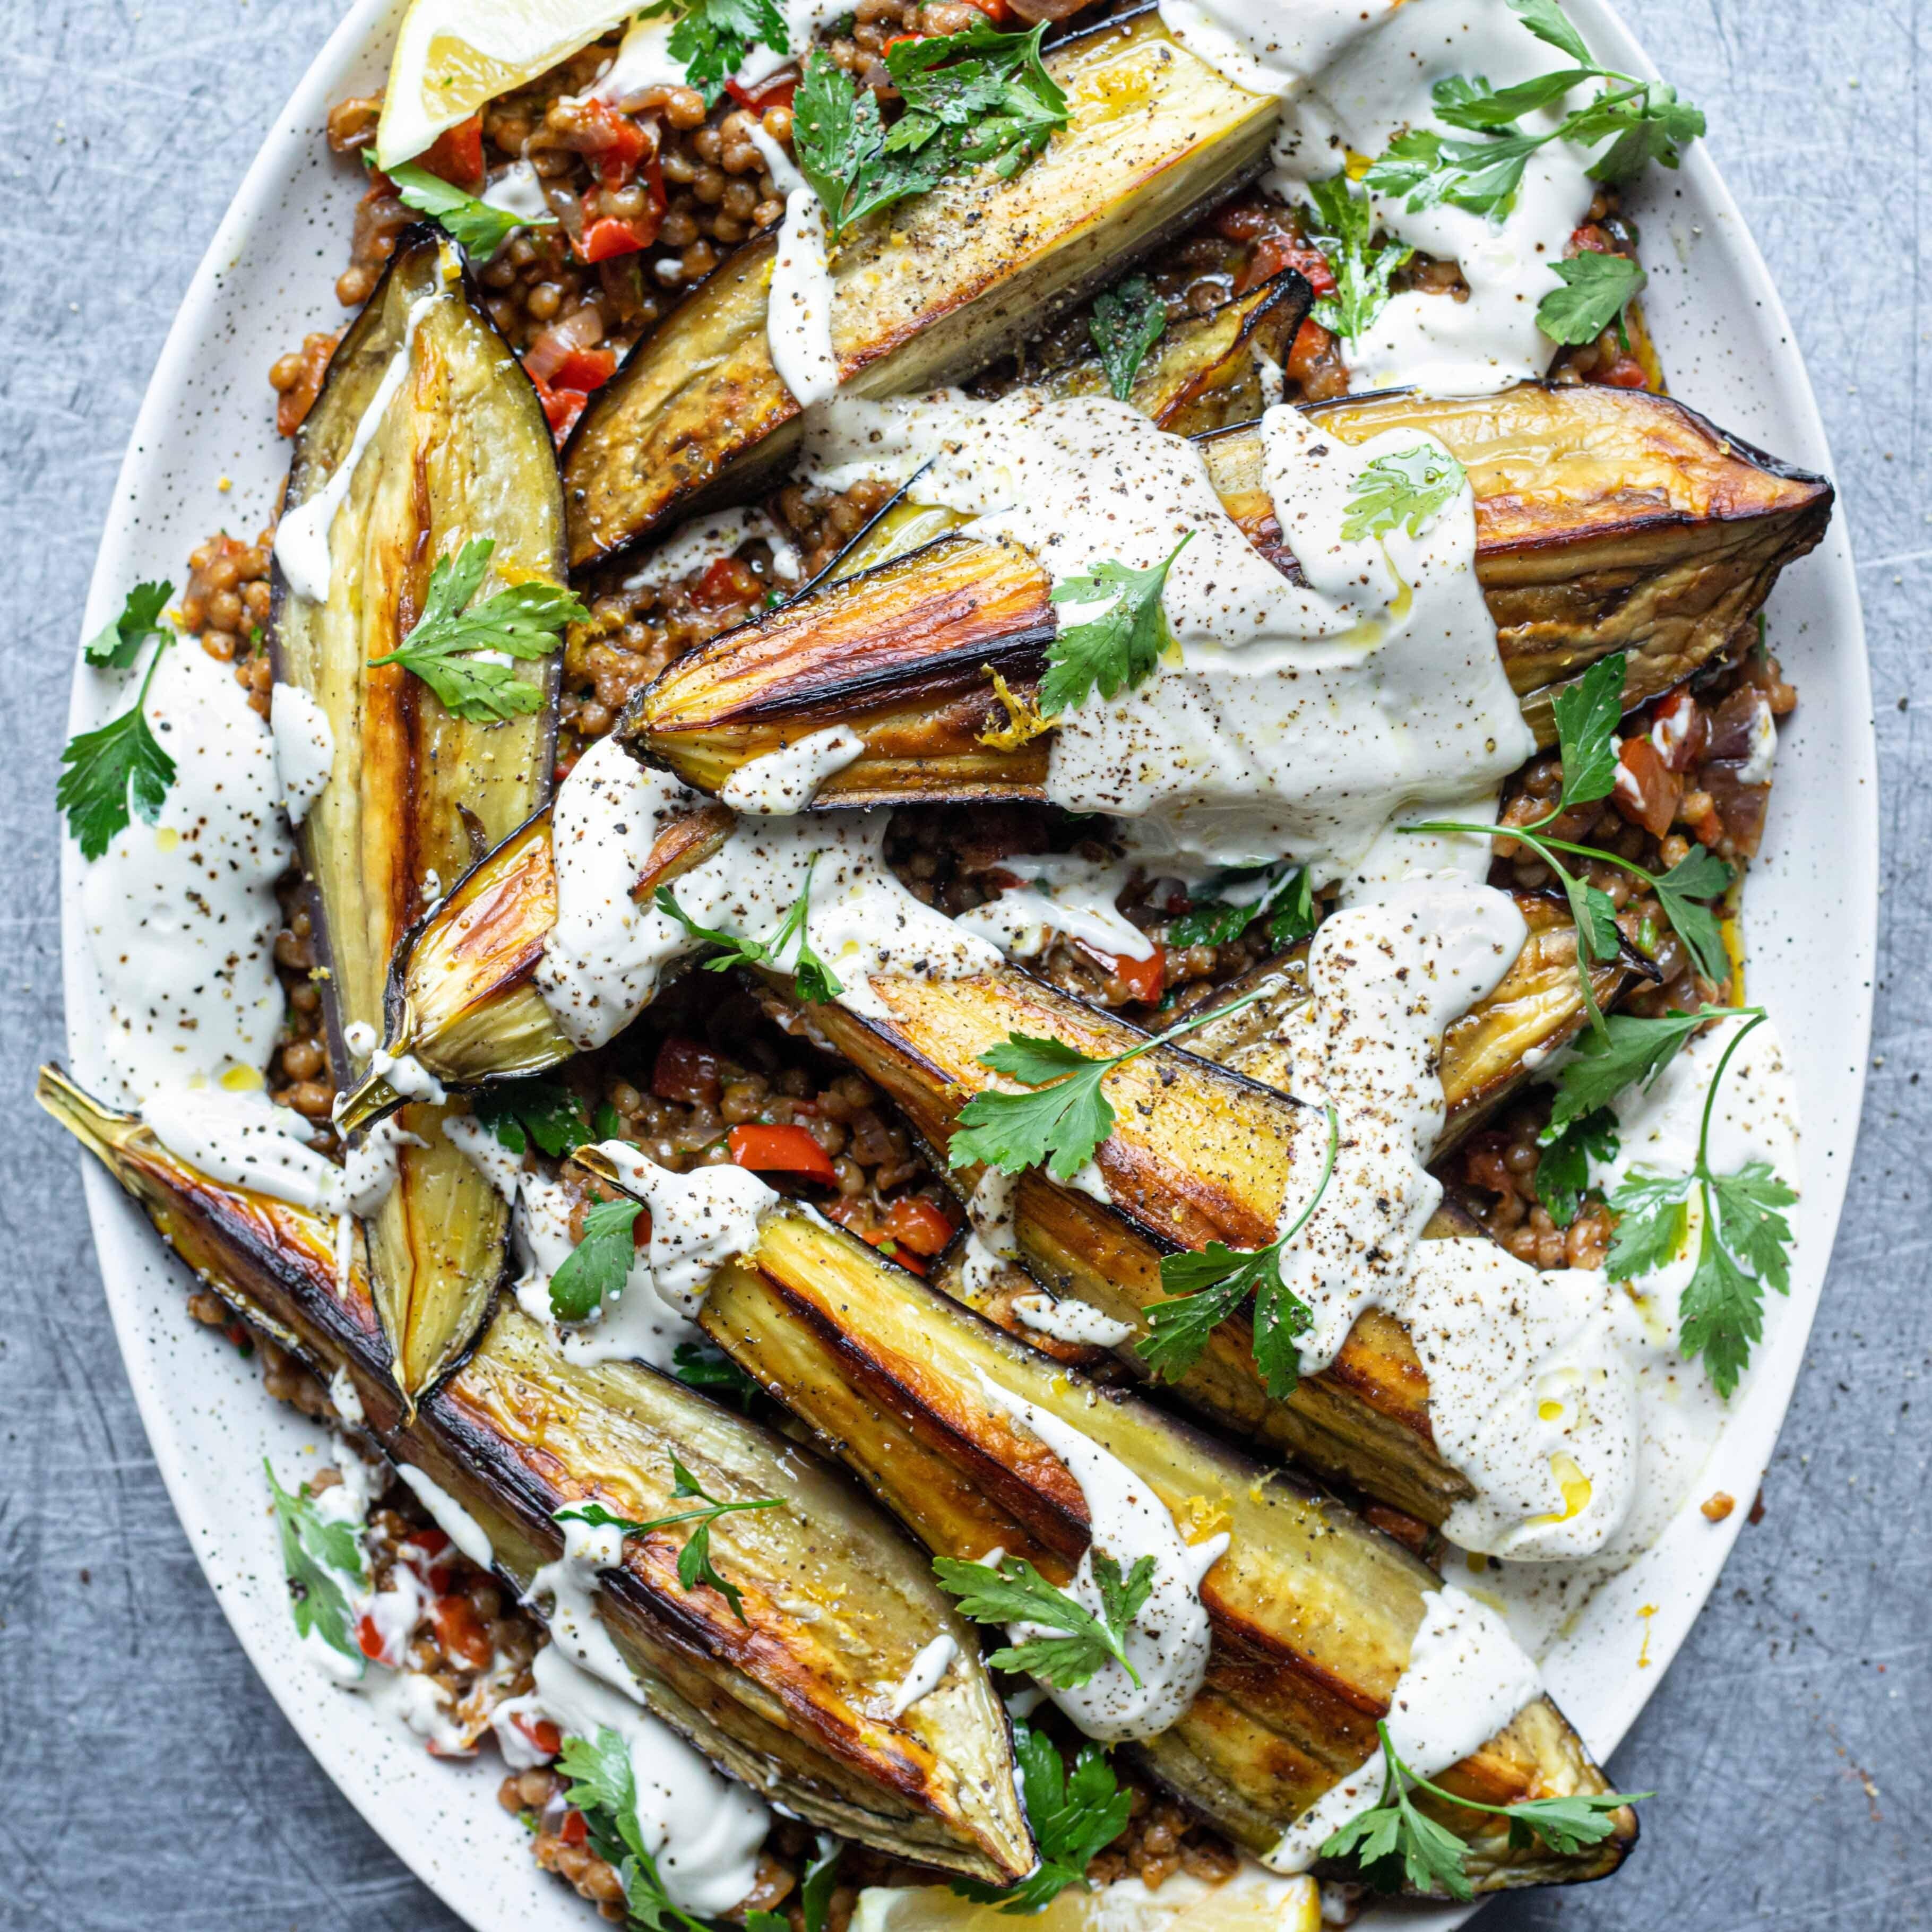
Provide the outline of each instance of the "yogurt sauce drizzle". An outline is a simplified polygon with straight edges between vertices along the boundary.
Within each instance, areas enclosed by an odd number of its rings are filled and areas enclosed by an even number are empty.
[[[717,794],[721,802],[744,812],[766,815],[795,814],[807,808],[824,780],[853,763],[865,750],[865,739],[850,726],[838,725],[812,733],[785,748],[750,759],[736,770]]]
[[[778,190],[785,196],[785,212],[778,234],[768,298],[767,343],[774,368],[801,408],[824,402],[836,393],[842,372],[831,334],[834,292],[827,262],[827,230],[824,207],[783,148],[754,119],[748,131]]]
[[[896,1718],[937,1688],[958,1653],[958,1646],[951,1634],[942,1634],[923,1646],[915,1656],[905,1675],[893,1693],[890,1707],[890,1714]]]
[[[1020,392],[988,405],[952,396],[881,404],[842,399],[819,412],[808,434],[807,470],[833,488],[868,476],[903,482],[922,466],[916,497],[974,517],[966,533],[1024,548],[1060,584],[1108,558],[1144,570],[1192,533],[1169,571],[1163,604],[1180,654],[1138,690],[1088,700],[1057,720],[1046,790],[1054,804],[1142,820],[1141,838],[1215,865],[1320,858],[1346,866],[1405,805],[1496,784],[1534,748],[1496,649],[1494,627],[1475,578],[1474,505],[1466,488],[1414,539],[1400,528],[1382,540],[1342,537],[1348,499],[1370,463],[1430,440],[1418,431],[1393,430],[1354,447],[1324,437],[1294,410],[1271,409],[1261,423],[1267,482],[1283,532],[1308,582],[1295,585],[1264,559],[1222,508],[1198,448],[1108,398],[1046,400]]]
[[[1386,1723],[1397,1754],[1413,1771],[1431,1777],[1461,1760],[1504,1726],[1541,1690],[1537,1666],[1514,1640],[1503,1619],[1495,1610],[1451,1585],[1424,1594],[1424,1616],[1412,1644],[1409,1660],[1394,1687]],[[1321,1845],[1339,1828],[1380,1802],[1384,1783],[1384,1759],[1378,1747],[1358,1770],[1334,1786],[1293,1823],[1262,1862],[1281,1874],[1304,1871],[1316,1862]]]
[[[998,952],[913,896],[884,863],[880,850],[886,819],[884,812],[842,812],[741,821],[718,855],[674,880],[675,897],[691,919],[708,928],[765,940],[776,932],[811,874],[808,941],[844,986],[840,1002],[862,1013],[882,1010],[868,982],[873,974],[940,978],[996,965]],[[662,830],[710,802],[665,775],[642,767],[608,738],[592,746],[560,789],[553,821],[559,912],[536,975],[541,994],[565,1034],[584,1049],[607,1042],[650,1002],[664,969],[699,950],[702,943],[654,904],[630,896]]]
[[[644,1690],[594,1607],[598,1573],[622,1567],[622,1533],[616,1528],[564,1522],[564,1552],[533,1576],[525,1601],[550,1600],[550,1643],[538,1652],[533,1667],[537,1703],[566,1732],[593,1738],[605,1727],[619,1733],[630,1754],[642,1835],[674,1902],[696,1916],[716,1917],[741,1903],[755,1882],[759,1850],[771,1823],[768,1808],[742,1784],[725,1778],[671,1729],[644,1708]]]
[[[1172,1725],[1190,1707],[1204,1678],[1210,1646],[1210,1624],[1198,1593],[1202,1580],[1228,1546],[1225,1532],[1192,1546],[1184,1542],[1170,1512],[1127,1466],[1084,1433],[981,1374],[978,1378],[987,1400],[1038,1437],[1060,1459],[1080,1486],[1088,1510],[1091,1541],[1076,1572],[1068,1594],[1098,1615],[1104,1607],[1092,1574],[1094,1552],[1110,1556],[1126,1574],[1143,1556],[1155,1558],[1154,1588],[1126,1632],[1124,1648],[1142,1681],[1138,1688],[1119,1662],[1109,1659],[1086,1684],[1070,1690],[1046,1685],[1054,1701],[1087,1736],[1107,1740],[1151,1737]],[[1046,1626],[1022,1622],[1009,1626],[1009,1636],[1016,1643],[1048,1632]]]

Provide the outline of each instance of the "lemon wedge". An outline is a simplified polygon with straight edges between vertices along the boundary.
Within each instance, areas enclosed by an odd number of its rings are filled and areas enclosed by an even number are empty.
[[[1320,1932],[1318,1888],[1310,1877],[1280,1877],[1250,1863],[1222,1885],[1210,1885],[1179,1872],[1150,1892],[1136,1879],[1124,1880],[1092,1892],[1073,1888],[1063,1892],[1042,1912],[1020,1922],[1042,1932]],[[868,1888],[860,1894],[850,1932],[1012,1932],[1016,1921],[992,1906],[976,1904],[940,1887]]]
[[[446,130],[464,121],[490,99],[528,82],[626,19],[636,4],[613,5],[607,0],[412,0],[398,32],[376,140],[376,164],[385,170],[419,154]]]

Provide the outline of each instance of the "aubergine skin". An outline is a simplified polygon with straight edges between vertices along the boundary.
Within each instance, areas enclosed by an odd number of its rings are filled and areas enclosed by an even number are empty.
[[[1308,413],[1346,442],[1408,426],[1437,435],[1466,466],[1476,502],[1478,576],[1496,625],[1503,665],[1540,744],[1554,742],[1553,697],[1600,657],[1626,653],[1625,709],[1644,703],[1743,642],[1780,572],[1820,540],[1833,505],[1828,484],[1747,448],[1670,398],[1606,388],[1525,384],[1491,398],[1444,402],[1400,393],[1314,406]],[[823,785],[814,802],[824,806],[1045,798],[1048,739],[1006,745],[988,738],[1008,722],[989,676],[997,670],[1022,700],[1033,697],[1056,626],[1046,572],[1012,548],[950,533],[865,574],[828,583],[676,661],[633,700],[620,728],[644,751],[698,788],[716,791],[742,763],[835,723],[857,729],[868,749]],[[1298,575],[1263,482],[1261,439],[1250,424],[1202,441],[1210,477],[1233,519],[1286,575]]]
[[[54,1069],[43,1069],[37,1096],[107,1168],[193,1270],[227,1302],[323,1376],[346,1371],[363,1404],[368,1429],[394,1460],[418,1466],[472,1514],[489,1534],[498,1570],[519,1592],[561,1549],[554,1512],[589,1499],[637,1520],[673,1513],[671,1454],[723,1499],[782,1496],[784,1510],[742,1512],[720,1520],[712,1537],[719,1570],[742,1590],[745,1622],[708,1586],[686,1592],[676,1580],[677,1532],[626,1539],[622,1568],[599,1576],[599,1608],[656,1713],[728,1771],[818,1826],[902,1856],[998,1884],[1030,1870],[1036,1855],[1015,1790],[1010,1728],[972,1634],[932,1579],[927,1562],[847,1479],[790,1442],[641,1365],[567,1364],[543,1331],[507,1300],[466,1360],[410,1412],[394,1385],[360,1246],[346,1290],[339,1293],[333,1223],[308,1211],[212,1180],[166,1153],[139,1119],[102,1109]],[[896,1720],[886,1714],[892,1691],[922,1645],[942,1630],[954,1636],[961,1658],[942,1686]]]
[[[1040,156],[1006,181],[984,169],[867,219],[832,250],[832,338],[844,394],[914,393],[982,368],[1239,185],[1262,166],[1280,112],[1275,99],[1238,88],[1172,40],[1150,8],[1071,36],[1048,53],[1047,64],[1069,94],[1071,119]],[[604,562],[687,514],[750,496],[797,444],[802,412],[772,364],[765,331],[776,242],[769,237],[739,249],[642,341],[593,398],[566,446],[563,460],[573,568]]]
[[[1064,1582],[1088,1543],[1087,1506],[1078,1483],[1058,1458],[987,1397],[982,1376],[1079,1428],[1146,1481],[1193,1542],[1226,1530],[1232,1544],[1201,1586],[1214,1640],[1205,1683],[1188,1712],[1158,1738],[1124,1748],[1251,1851],[1266,1852],[1300,1810],[1377,1750],[1376,1734],[1436,1576],[1426,1565],[1333,1500],[1248,1460],[1141,1401],[1113,1397],[946,1298],[857,1239],[803,1210],[767,1214],[753,1252],[718,1272],[699,1318],[710,1338],[816,1433],[935,1554],[974,1560],[996,1544]],[[1438,1781],[1459,1794],[1498,1805],[1528,1796],[1608,1789],[1555,1706],[1542,1697]],[[1616,1868],[1636,1834],[1634,1816],[1622,1812],[1614,1838],[1573,1858],[1511,1849],[1504,1822],[1450,1806],[1438,1814],[1472,1842],[1472,1875],[1480,1889],[1593,1878]]]
[[[354,1022],[383,1032],[385,984],[394,947],[431,898],[543,803],[549,791],[560,652],[521,670],[544,693],[536,713],[496,724],[464,722],[446,711],[426,684],[402,666],[370,664],[398,645],[420,615],[433,563],[475,537],[495,544],[480,597],[520,580],[564,580],[562,505],[553,447],[536,392],[449,246],[432,228],[406,231],[378,287],[335,354],[323,389],[296,439],[286,500],[297,507],[326,486],[347,455],[368,409],[405,340],[411,304],[440,291],[418,318],[406,376],[380,418],[334,519],[329,598],[320,605],[296,594],[277,571],[270,635],[277,678],[306,691],[328,718],[336,748],[334,774],[301,826],[300,848],[316,922],[332,1066],[340,1076],[352,1066],[344,1031]],[[442,1136],[437,1110],[413,1103],[401,1123],[424,1144],[400,1148],[399,1182],[370,1225],[377,1294],[400,1385],[412,1398],[430,1384],[477,1333],[505,1265],[508,1217],[487,1182]]]

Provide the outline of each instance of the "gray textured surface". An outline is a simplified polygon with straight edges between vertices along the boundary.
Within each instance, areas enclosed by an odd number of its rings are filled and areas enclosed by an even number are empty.
[[[0,754],[13,880],[0,930],[0,1084],[26,1121],[0,1199],[13,1272],[0,1330],[0,1928],[443,1928],[455,1923],[364,1828],[291,1734],[227,1633],[167,1505],[114,1350],[68,1144],[24,1104],[34,1064],[61,1041],[52,786],[75,634],[98,524],[148,373],[199,255],[278,104],[338,15],[326,0],[148,0],[142,8],[5,0],[0,81],[10,268],[0,280],[0,525],[7,534]],[[1932,184],[1932,118],[1919,88],[1932,74],[1932,8],[1918,0],[1624,0],[1625,10],[1666,72],[1710,112],[1714,149],[1785,292],[1823,406],[1866,598],[1883,775],[1886,884],[1875,1062],[1858,1172],[1808,1365],[1764,1496],[1698,1629],[1612,1768],[1626,1788],[1657,1788],[1640,1855],[1613,1885],[1497,1906],[1487,1929],[1849,1925],[1877,1932],[1932,1924],[1924,1841],[1932,1804],[1932,1556],[1928,1551],[1926,1367],[1932,1360],[1932,982],[1922,964],[1932,932],[1931,804],[1918,720],[1932,698],[1921,636],[1932,610],[1932,453],[1919,396],[1932,368],[1932,280],[1918,249]],[[268,406],[248,371],[235,406]]]

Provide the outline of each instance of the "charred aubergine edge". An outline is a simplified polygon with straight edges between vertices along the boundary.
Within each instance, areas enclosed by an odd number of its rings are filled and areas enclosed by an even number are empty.
[[[334,745],[332,777],[301,825],[299,849],[311,898],[332,1066],[339,1076],[365,1070],[369,1036],[380,1037],[388,962],[401,936],[442,889],[526,819],[548,796],[556,722],[558,657],[520,664],[518,673],[542,697],[532,714],[479,723],[452,716],[423,680],[402,666],[370,662],[396,650],[422,615],[431,568],[476,538],[494,544],[478,597],[526,581],[564,581],[563,517],[554,453],[538,398],[448,244],[419,227],[402,236],[382,280],[334,356],[325,386],[296,439],[284,518],[322,494],[338,501],[326,536],[331,559],[326,602],[299,595],[278,568],[270,632],[277,680],[303,690],[326,716]],[[485,1180],[443,1136],[422,1083],[410,1083],[417,1100],[404,1110],[398,1184],[369,1224],[375,1295],[400,1388],[412,1400],[476,1334],[505,1264],[506,1210]]]
[[[37,1091],[42,1105],[98,1156],[178,1254],[221,1297],[323,1376],[347,1372],[374,1435],[394,1460],[418,1466],[462,1504],[488,1533],[497,1569],[520,1593],[562,1547],[554,1512],[590,1500],[634,1520],[674,1514],[672,1455],[723,1499],[782,1497],[787,1507],[720,1518],[711,1538],[718,1569],[742,1592],[743,1623],[708,1586],[685,1591],[676,1576],[681,1530],[626,1539],[622,1567],[599,1574],[597,1608],[656,1712],[726,1770],[816,1826],[908,1858],[998,1884],[1014,1882],[1033,1868],[1036,1856],[1016,1791],[1009,1724],[971,1632],[934,1582],[926,1558],[848,1479],[795,1444],[652,1370],[634,1364],[574,1364],[507,1298],[467,1360],[409,1413],[392,1382],[364,1268],[339,1282],[333,1224],[310,1212],[212,1180],[169,1154],[138,1118],[104,1110],[55,1069],[44,1069]],[[922,1647],[940,1633],[953,1636],[961,1660],[939,1688],[893,1718],[892,1698]]]
[[[1829,520],[1832,487],[1740,444],[1670,398],[1602,387],[1526,384],[1492,397],[1442,402],[1402,392],[1312,406],[1308,412],[1346,442],[1408,427],[1438,436],[1465,465],[1475,500],[1479,577],[1507,673],[1540,744],[1555,742],[1552,698],[1600,657],[1626,653],[1625,709],[1654,698],[1743,640],[1780,571],[1817,544]],[[715,793],[742,764],[834,724],[857,730],[867,749],[820,786],[813,802],[824,807],[1045,797],[1051,734],[1016,745],[986,742],[1011,719],[992,681],[998,671],[1018,700],[1033,698],[1057,626],[1047,572],[1023,550],[950,532],[860,574],[830,581],[679,659],[633,700],[619,730],[691,785]],[[1263,481],[1261,436],[1251,424],[1202,441],[1210,476],[1232,518],[1286,576],[1297,576]]]
[[[1214,1640],[1204,1684],[1184,1715],[1157,1736],[1121,1747],[1243,1846],[1265,1855],[1308,1804],[1376,1752],[1376,1721],[1385,1714],[1437,1575],[1333,1499],[1249,1460],[1136,1398],[1113,1396],[1001,1331],[808,1210],[787,1204],[766,1214],[753,1250],[714,1275],[700,1319],[708,1336],[818,1436],[935,1555],[975,1560],[998,1546],[1064,1584],[1089,1542],[1089,1513],[1079,1484],[1062,1461],[988,1394],[988,1382],[1074,1426],[1148,1485],[1194,1544],[1226,1531],[1231,1544],[1201,1586]],[[1539,1697],[1439,1781],[1458,1794],[1491,1803],[1607,1788],[1580,1740],[1547,1697]],[[1571,1856],[1512,1844],[1503,1820],[1449,1806],[1440,1815],[1472,1844],[1471,1876],[1482,1889],[1594,1878],[1616,1868],[1636,1837],[1634,1816],[1622,1811],[1612,1838]]]
[[[1263,164],[1280,110],[1276,98],[1238,88],[1173,40],[1150,8],[1071,35],[1048,52],[1046,64],[1068,96],[1070,118],[1039,158],[1006,180],[985,169],[867,220],[832,251],[832,333],[843,394],[865,397],[914,392],[983,368],[1247,178]],[[767,236],[734,254],[639,344],[592,400],[566,446],[563,461],[573,568],[602,562],[696,509],[748,496],[796,444],[802,410],[774,368],[766,337],[776,241]]]

